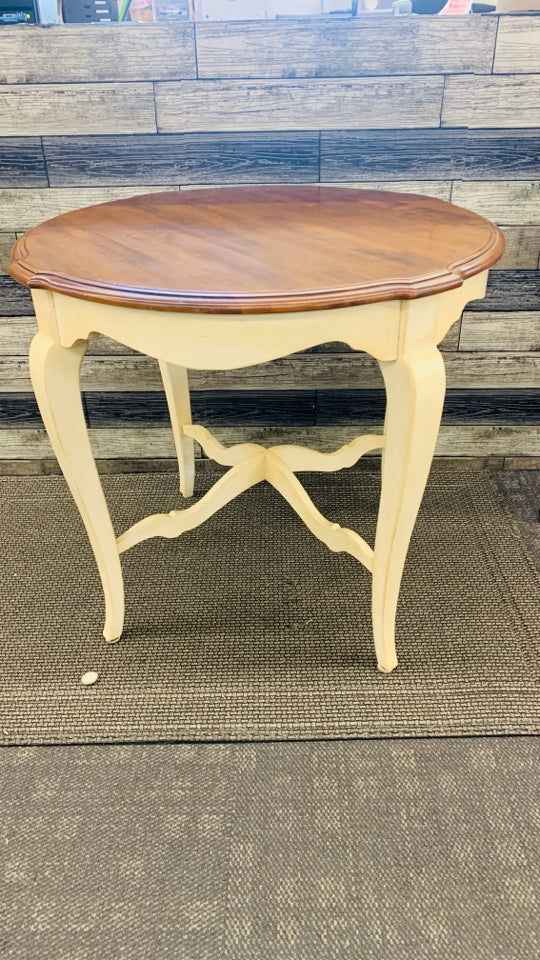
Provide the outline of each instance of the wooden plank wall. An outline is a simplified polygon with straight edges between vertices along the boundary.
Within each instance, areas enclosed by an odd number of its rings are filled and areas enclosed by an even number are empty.
[[[19,233],[65,210],[135,193],[237,183],[316,183],[362,185],[430,194],[473,209],[502,225],[507,239],[507,253],[491,274],[486,300],[470,305],[443,344],[449,388],[437,454],[515,465],[540,457],[540,412],[540,17],[472,16],[456,18],[415,17],[339,20],[103,26],[12,27],[0,32],[0,460],[17,468],[54,469],[30,385],[26,357],[34,326],[30,295],[6,275],[10,248]],[[296,438],[328,449],[383,421],[384,401],[381,378],[373,360],[340,344],[331,344],[246,371],[192,375],[194,417],[213,427],[222,440]],[[173,448],[156,363],[101,338],[92,343],[82,374],[84,403],[96,455],[119,464],[137,458],[171,459]]]

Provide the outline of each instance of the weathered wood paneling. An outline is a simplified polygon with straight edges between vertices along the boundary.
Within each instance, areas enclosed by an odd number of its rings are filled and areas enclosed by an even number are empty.
[[[476,422],[492,425],[501,424],[540,424],[540,392],[532,390],[510,390],[506,391],[486,390],[467,391],[450,389],[446,395],[442,420],[443,424],[464,424]],[[348,391],[317,391],[317,425],[345,425],[367,421],[383,423],[385,412],[386,399],[384,390]]]
[[[316,391],[297,391],[288,392],[262,391],[193,391],[191,398],[193,422],[200,422],[208,426],[219,424],[284,426],[289,425],[308,426],[316,423]],[[159,425],[169,423],[169,413],[164,393],[147,392],[125,393],[87,393],[84,399],[91,427]],[[10,393],[11,398],[18,396]]]
[[[202,184],[293,182],[316,182],[319,176],[319,135],[315,132],[294,133],[279,133],[163,134],[115,137],[70,137],[44,138],[44,149],[51,186],[126,184]]]
[[[15,84],[121,81],[196,78],[194,26],[188,23],[155,24],[149,29],[142,25],[129,23],[121,26],[100,24],[99,28],[65,24],[59,30],[28,25],[11,26],[9,31],[0,31],[0,83]]]
[[[39,137],[1,137],[0,142],[0,186],[7,187],[48,187],[48,181],[41,141]]]
[[[477,131],[436,129],[412,131],[323,131],[321,135],[321,179],[329,181],[346,181],[351,179],[372,180],[434,179],[439,180],[461,179],[516,180],[522,179],[533,180],[540,177],[540,130],[481,130]]]
[[[14,233],[2,233],[0,236],[0,275],[7,275],[10,262],[11,262],[11,250],[15,242],[16,237]],[[0,317],[2,310],[2,306],[0,302]]]
[[[540,428],[535,426],[485,426],[452,425],[441,427],[435,455],[477,457],[481,449],[484,456],[534,457],[540,455]],[[296,443],[326,451],[332,451],[356,438],[359,429],[350,426],[334,427],[255,427],[217,427],[213,431],[219,440],[226,445],[242,442],[260,442],[264,444]],[[135,458],[145,460],[162,457],[174,458],[175,454],[172,432],[165,428],[102,428],[88,431],[95,457],[112,459]],[[0,460],[8,460],[53,458],[52,450],[44,431],[28,429],[7,429],[0,431]],[[362,433],[368,425],[362,426]]]
[[[348,353],[337,355],[300,354],[238,371],[190,371],[190,386],[195,390],[291,390],[383,388],[382,376],[375,361],[364,354]],[[466,389],[490,388],[502,390],[514,387],[535,388],[540,382],[540,356],[536,353],[457,352],[444,354],[449,388]],[[163,390],[157,362],[151,358],[136,356],[87,357],[82,365],[81,383],[83,391],[122,391]],[[31,391],[31,386],[26,357],[7,357],[0,359],[0,382],[4,391]]]
[[[152,83],[107,83],[31,85],[0,85],[0,136],[23,136],[106,133],[148,133],[156,131],[155,112]]]
[[[514,351],[523,352],[540,350],[540,297],[538,303],[539,309],[535,312],[507,312],[495,313],[465,312],[463,316],[459,349],[466,351]]]
[[[29,290],[14,281],[11,277],[0,275],[0,317],[10,317],[25,316],[29,314],[33,311],[33,304]],[[0,326],[3,321],[0,318]]]
[[[158,131],[166,133],[223,130],[301,130],[353,128],[357,129],[380,128],[439,127],[443,85],[443,77],[404,77],[399,78],[333,79],[265,81],[221,80],[166,82],[155,84]]]
[[[456,21],[421,17],[400,21],[389,19],[371,21],[368,17],[357,20],[289,21],[285,43],[282,23],[275,22],[198,23],[196,28],[198,72],[199,78],[264,78],[319,77],[451,73],[491,73],[497,22],[490,18],[483,18],[479,25],[464,17]]]
[[[505,312],[518,311],[538,311],[540,304],[540,270],[500,270],[498,271],[490,271],[485,298],[478,301],[472,301],[468,307],[470,311],[483,313],[497,311]]]
[[[504,255],[492,269],[534,269],[540,267],[540,226],[530,227],[505,227],[504,231],[506,246]]]
[[[339,187],[344,187],[357,189],[384,190],[407,193],[416,193],[448,201],[450,201],[452,189],[452,181],[365,181],[349,182],[339,182]],[[324,186],[334,187],[338,186],[335,181],[329,182],[322,182],[321,185]]]
[[[521,76],[495,76],[479,79],[466,76],[453,76],[446,78],[441,123],[442,127],[480,127],[493,128],[540,127],[540,75],[529,74]]]
[[[46,220],[66,212],[95,204],[142,194],[174,189],[174,187],[143,187],[80,188],[36,190],[32,189],[0,190],[0,231],[24,231]]]
[[[494,68],[494,73],[540,73],[540,18],[532,16],[515,18],[506,16],[499,19]]]
[[[500,225],[540,225],[540,181],[528,182],[513,181],[505,182],[478,182],[454,181],[452,189],[452,202],[465,207],[484,216]]]

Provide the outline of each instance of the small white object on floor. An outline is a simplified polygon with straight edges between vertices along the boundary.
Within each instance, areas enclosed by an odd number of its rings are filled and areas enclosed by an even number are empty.
[[[95,683],[98,679],[98,673],[94,671],[91,671],[84,674],[81,678],[81,683],[86,686],[87,685],[91,685]]]

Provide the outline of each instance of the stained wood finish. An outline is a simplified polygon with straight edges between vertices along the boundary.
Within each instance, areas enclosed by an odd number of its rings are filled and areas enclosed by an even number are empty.
[[[0,136],[10,136],[109,133],[150,133],[156,131],[155,110],[152,82],[126,83],[6,85],[0,87]]]
[[[22,283],[104,303],[139,305],[169,310],[232,313],[322,309],[400,298],[416,298],[462,286],[463,280],[487,269],[504,251],[504,236],[493,224],[443,202],[424,197],[312,187],[261,187],[159,194],[117,201],[64,215],[29,232],[16,245],[11,275]]]
[[[38,137],[0,137],[0,187],[48,187],[48,181],[41,141]],[[0,42],[3,37],[0,32]]]
[[[481,215],[493,220],[501,226],[508,225],[540,225],[540,181],[525,182],[513,181],[503,182],[455,181],[452,188],[452,203],[473,210]]]
[[[44,149],[51,187],[124,184],[207,184],[297,182],[316,182],[319,177],[319,133],[287,133],[221,133],[94,137],[61,137],[44,139]]]
[[[441,123],[442,127],[490,127],[494,128],[517,127],[540,127],[540,75],[529,74],[521,76],[495,76],[483,78],[481,83],[473,82],[471,78],[466,76],[452,76],[447,78],[445,87]]]
[[[79,82],[128,81],[192,78],[196,76],[194,25],[190,23],[153,24],[150,30],[143,25],[128,23],[119,28],[116,24],[100,24],[98,29],[72,24],[63,24],[60,29],[29,25],[11,26],[9,30],[0,32],[0,82],[12,84]]]
[[[439,127],[444,81],[443,77],[421,77],[403,76],[398,78],[333,79],[256,81],[230,80],[182,81],[175,83],[155,83],[155,91],[158,131],[163,133],[223,130],[308,130],[354,128],[362,129],[381,128]]]
[[[501,17],[499,21],[494,66],[494,73],[540,73],[540,17]]]
[[[147,195],[152,192],[163,192],[165,187],[114,187],[83,187],[68,189],[58,189],[36,190],[30,189],[0,190],[0,229],[21,231],[29,229],[40,224],[44,221],[68,212],[108,201],[140,195]]]
[[[365,181],[432,178],[438,180],[462,179],[469,180],[532,180],[540,178],[540,130],[447,130],[387,131],[321,131],[321,180],[331,182],[359,179]]]
[[[274,22],[197,23],[197,57],[199,78],[322,77],[445,73],[490,73],[496,34],[496,20],[484,17],[478,25],[465,17],[455,21],[416,17],[402,23],[391,19],[371,21],[368,17],[357,20],[288,21],[287,38],[284,43],[283,23]]]

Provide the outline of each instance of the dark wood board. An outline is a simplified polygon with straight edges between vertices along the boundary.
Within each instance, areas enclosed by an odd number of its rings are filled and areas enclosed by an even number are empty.
[[[8,276],[0,275],[0,318],[3,316],[28,316],[34,313],[32,298],[29,290],[18,283]]]
[[[540,307],[540,270],[491,270],[489,276],[486,295],[482,300],[473,301],[467,305],[467,310],[475,312],[508,311],[538,311]]]
[[[486,424],[522,424],[527,425],[540,424],[540,391],[518,389],[501,391],[480,389],[476,390],[448,390],[445,398],[443,424],[477,423]],[[345,425],[363,421],[383,422],[386,402],[384,390],[317,391],[317,425]]]
[[[44,149],[51,186],[60,187],[90,185],[136,184],[140,185],[296,182],[313,182],[319,180],[319,134],[314,132],[254,133],[238,133],[160,134],[134,136],[44,137]]]
[[[39,137],[0,137],[0,187],[5,188],[29,187],[44,188],[49,186],[46,170],[41,141]]]
[[[307,426],[315,424],[315,391],[303,391],[299,390],[286,393],[267,391],[191,391],[192,420],[208,426],[219,425],[288,425]],[[85,393],[85,401],[91,427],[102,427],[164,425],[169,423],[169,414],[164,394],[151,392],[95,393]]]
[[[323,131],[321,135],[321,178],[322,182],[361,180],[401,181],[406,179],[527,180],[540,179],[540,129],[488,130],[436,130],[385,131]]]

